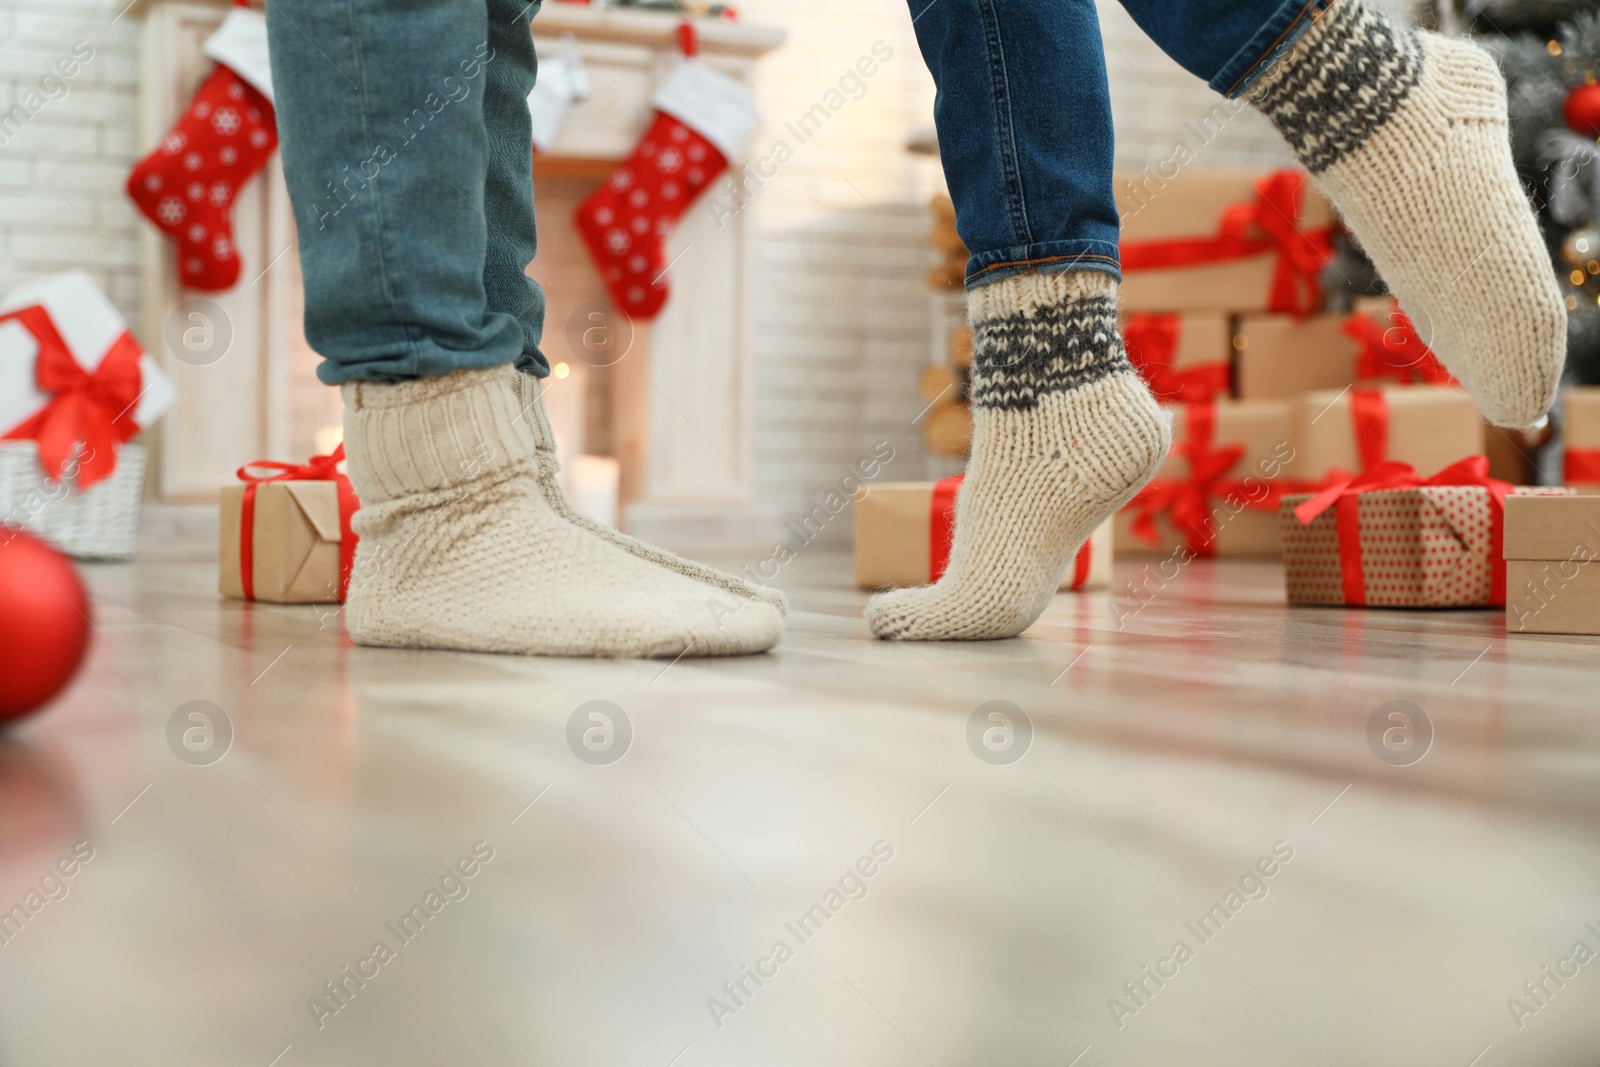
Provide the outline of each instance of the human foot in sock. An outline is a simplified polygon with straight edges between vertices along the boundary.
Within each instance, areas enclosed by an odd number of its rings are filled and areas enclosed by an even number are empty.
[[[870,630],[880,638],[915,640],[969,640],[1014,637],[1037,619],[1057,589],[1067,566],[1091,532],[1134,496],[1152,476],[1170,449],[1170,421],[1128,362],[1116,324],[1115,280],[1103,273],[1024,274],[977,288],[969,294],[969,317],[975,330],[971,390],[975,434],[965,480],[957,496],[955,537],[944,577],[930,587],[892,591],[872,598],[865,613]]]
[[[650,563],[571,524],[552,509],[539,482],[550,459],[538,451],[532,426],[519,416],[511,368],[505,367],[390,385],[359,383],[344,386],[345,438],[350,478],[363,504],[354,521],[360,539],[345,616],[347,629],[357,642],[369,645],[571,656],[654,657],[730,655],[766,651],[778,642],[782,618],[771,605],[752,602],[738,612],[714,611],[718,589]]]
[[[555,439],[542,402],[541,384],[538,379],[526,374],[518,374],[516,384],[516,396],[524,419],[532,427],[537,448],[548,457],[548,473],[541,478],[541,487],[549,504],[562,518],[589,533],[601,538],[639,558],[746,599],[770,605],[781,614],[787,613],[787,600],[780,591],[753,583],[684,558],[631,537],[581,514],[570,504],[555,477]]]
[[[1510,152],[1505,85],[1492,56],[1473,43],[1400,27],[1358,0],[1337,0],[1250,91],[1251,101],[1269,118],[1328,195],[1399,301],[1427,335],[1426,341],[1492,422],[1518,428],[1538,422],[1554,401],[1566,349],[1566,312],[1535,217],[1519,182]]]

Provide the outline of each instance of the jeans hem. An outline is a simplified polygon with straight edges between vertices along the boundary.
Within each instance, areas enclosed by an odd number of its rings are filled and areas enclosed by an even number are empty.
[[[324,359],[317,369],[318,380],[329,386],[337,386],[351,382],[366,382],[392,384],[424,378],[439,377],[461,370],[483,370],[524,360],[524,353],[500,353],[489,351],[470,353],[440,349],[425,349],[392,358],[380,358],[355,362],[340,362]]]
[[[1244,95],[1309,29],[1334,0],[1285,0],[1279,8],[1208,84],[1212,89],[1231,99]]]
[[[1102,241],[1069,241],[1025,245],[974,255],[969,260],[965,285],[968,290],[1027,272],[1048,273],[1091,271],[1110,274],[1120,282],[1122,278],[1118,245]]]

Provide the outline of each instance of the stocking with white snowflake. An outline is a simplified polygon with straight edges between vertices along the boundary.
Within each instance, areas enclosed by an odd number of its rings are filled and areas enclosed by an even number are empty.
[[[229,289],[242,271],[233,236],[232,207],[240,189],[264,164],[277,144],[263,16],[240,5],[206,43],[205,53],[217,62],[178,121],[151,153],[134,165],[127,182],[127,193],[141,212],[175,243],[179,280],[189,288],[212,291]]]
[[[633,318],[653,319],[668,296],[665,241],[685,212],[741,152],[760,119],[748,88],[695,60],[692,33],[683,34],[686,59],[664,81],[651,100],[657,114],[632,153],[576,211],[574,221],[615,304]]]

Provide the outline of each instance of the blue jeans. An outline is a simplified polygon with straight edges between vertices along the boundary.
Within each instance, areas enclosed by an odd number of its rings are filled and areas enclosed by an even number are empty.
[[[936,84],[935,119],[944,170],[957,216],[957,228],[971,254],[965,279],[969,289],[1032,269],[1044,272],[1094,270],[1120,277],[1118,245],[1119,220],[1113,194],[1114,136],[1102,42],[1094,0],[909,0],[919,45]],[[1121,0],[1134,19],[1167,54],[1224,96],[1239,97],[1300,37],[1331,0]]]
[[[283,167],[294,209],[305,288],[305,326],[308,343],[325,358],[317,373],[329,385],[358,380],[390,382],[512,363],[542,377],[549,369],[538,349],[544,318],[544,295],[524,271],[536,252],[527,97],[534,83],[536,63],[529,22],[540,3],[512,0],[271,0],[267,18]]]

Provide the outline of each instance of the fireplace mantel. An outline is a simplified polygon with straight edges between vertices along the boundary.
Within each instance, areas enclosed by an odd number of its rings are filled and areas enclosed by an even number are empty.
[[[622,524],[647,539],[670,545],[740,551],[767,547],[777,525],[755,502],[754,290],[756,270],[754,211],[740,211],[719,223],[702,204],[689,211],[669,241],[671,298],[654,322],[636,325],[632,350],[611,369],[611,446],[622,465]],[[297,250],[280,169],[275,158],[239,199],[235,219],[248,279],[233,291],[208,297],[234,332],[233,351],[216,365],[196,366],[166,343],[158,345],[185,398],[160,431],[160,492],[169,499],[207,500],[241,462],[264,457],[302,460],[338,424],[337,394],[317,386],[309,371],[316,361],[302,338]],[[535,176],[567,180],[564,191],[603,179],[617,161],[626,158],[653,116],[649,101],[657,85],[680,61],[677,31],[684,17],[668,12],[595,7],[547,0],[532,25],[540,56],[554,55],[568,34],[577,40],[594,92],[572,108],[550,152],[535,157]],[[226,13],[229,0],[136,0],[129,13],[146,16],[141,81],[141,140],[154,144],[178,114],[206,66],[199,44]],[[783,30],[709,18],[693,18],[703,62],[753,84],[758,58],[784,41]],[[546,226],[541,212],[541,252],[533,271],[552,294],[545,344],[553,362],[566,359],[579,379],[583,354],[563,351],[574,331],[559,290],[570,269],[587,270],[584,259],[559,255],[560,226]],[[144,235],[144,273],[151,278],[143,318],[147,342],[162,342],[189,313],[190,294],[175,286],[166,242],[151,230]],[[727,178],[708,193],[729,200]]]

